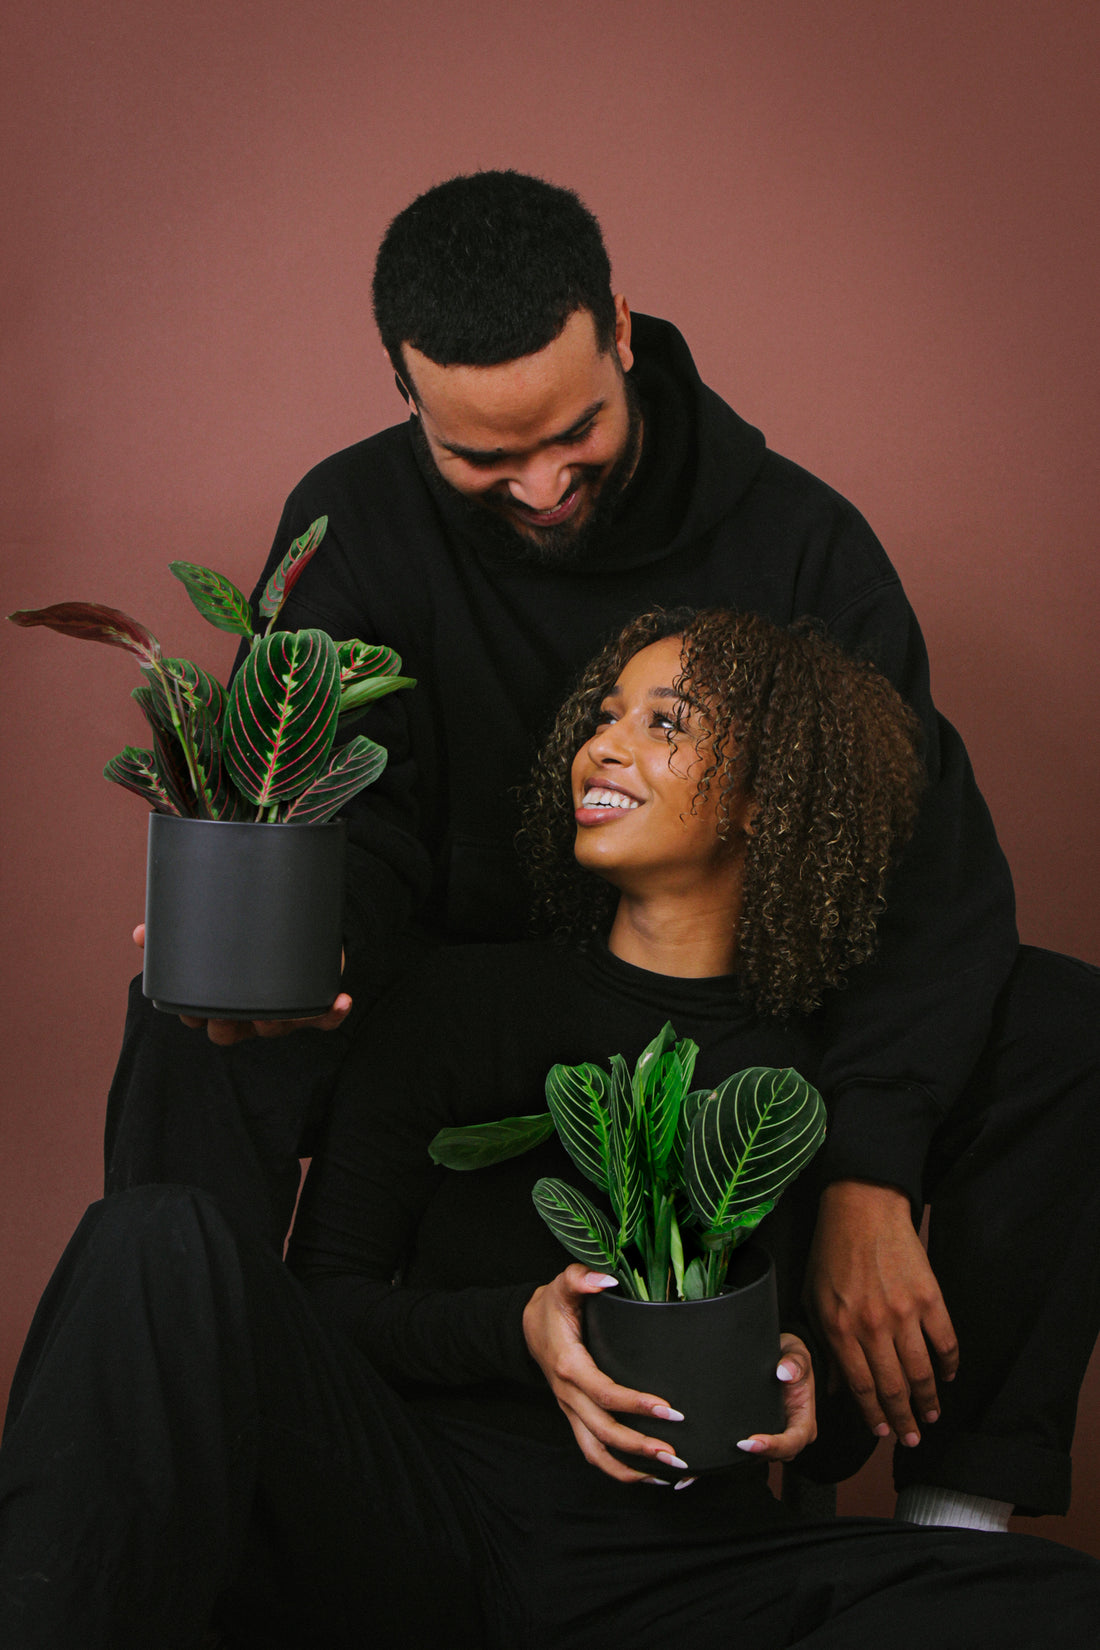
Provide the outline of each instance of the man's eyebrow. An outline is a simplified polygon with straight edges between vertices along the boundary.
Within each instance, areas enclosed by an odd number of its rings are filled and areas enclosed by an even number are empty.
[[[602,397],[587,407],[571,426],[546,438],[537,444],[540,448],[552,446],[567,441],[580,433],[606,405]],[[441,440],[440,444],[447,452],[459,457],[472,460],[504,459],[516,455],[514,449],[498,448],[483,449],[473,448]]]

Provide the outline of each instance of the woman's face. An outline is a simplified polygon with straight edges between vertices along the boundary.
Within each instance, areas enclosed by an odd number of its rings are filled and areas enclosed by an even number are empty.
[[[698,888],[699,883],[726,877],[738,858],[736,830],[746,819],[731,818],[732,832],[728,841],[717,836],[715,792],[697,796],[698,778],[710,760],[710,731],[704,707],[687,704],[673,685],[681,673],[681,638],[672,636],[643,648],[626,663],[616,684],[601,700],[595,731],[578,752],[572,764],[572,791],[577,829],[575,853],[579,863],[625,891],[641,894]]]

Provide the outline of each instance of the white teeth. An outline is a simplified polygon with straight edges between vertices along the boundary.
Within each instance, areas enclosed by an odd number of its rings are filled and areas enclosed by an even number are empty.
[[[641,805],[637,800],[615,791],[600,789],[588,789],[585,794],[582,803],[582,807],[610,807],[625,810],[637,809]]]

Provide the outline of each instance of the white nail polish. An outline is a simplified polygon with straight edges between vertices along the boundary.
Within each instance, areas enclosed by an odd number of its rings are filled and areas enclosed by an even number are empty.
[[[687,1471],[687,1463],[668,1451],[660,1451],[656,1453],[656,1459],[669,1466],[679,1470]]]
[[[672,1422],[680,1422],[684,1420],[683,1414],[667,1406],[662,1405],[654,1407],[651,1413],[654,1417]]]
[[[687,1477],[679,1480],[673,1486],[675,1490],[682,1490],[688,1488],[697,1481],[695,1477]]]

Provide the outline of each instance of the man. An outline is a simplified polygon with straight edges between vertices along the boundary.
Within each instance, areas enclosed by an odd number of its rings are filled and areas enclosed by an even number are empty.
[[[1094,975],[1070,961],[1018,952],[1010,878],[957,733],[934,712],[922,639],[897,577],[866,523],[844,499],[784,459],[699,380],[685,342],[668,323],[634,316],[612,287],[598,224],[571,193],[514,173],[488,172],[432,188],[393,221],[378,254],[374,314],[411,418],[317,466],[289,498],[266,572],[314,516],[329,515],[328,537],[284,608],[282,623],[388,642],[421,685],[374,708],[369,732],[391,751],[386,776],[352,807],[347,989],[321,1025],[330,1035],[249,1040],[223,1023],[204,1042],[134,998],[108,1119],[108,1190],[169,1178],[203,1186],[279,1243],[292,1205],[298,1165],[358,1016],[389,973],[410,916],[431,941],[510,938],[522,930],[525,900],[513,850],[514,790],[574,672],[632,614],[655,605],[742,605],[784,623],[809,613],[849,650],[870,655],[915,706],[925,727],[929,787],[914,841],[892,885],[878,957],[827,1005],[832,1053],[822,1078],[831,1118],[808,1291],[871,1436],[897,1436],[896,1472],[906,1516],[1004,1525],[1013,1505],[1035,1512],[1065,1510],[1075,1396],[1095,1334],[1098,1287],[1093,1264],[1097,1193],[1075,1182],[1098,1056],[1074,1044],[1072,1070],[1053,1077],[1034,1028],[1057,1050],[1096,1024]],[[1050,1289],[1017,1211],[1038,1212],[1050,1253],[1070,1256]],[[914,1231],[927,1195],[934,1198],[931,1265]]]

